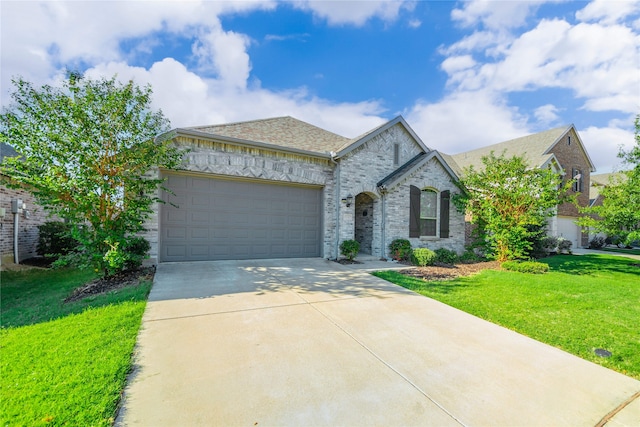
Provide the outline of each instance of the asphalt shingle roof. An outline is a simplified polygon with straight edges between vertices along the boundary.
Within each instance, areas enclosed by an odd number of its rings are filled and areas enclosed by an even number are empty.
[[[336,152],[353,142],[354,140],[338,135],[289,116],[209,126],[190,127],[189,129],[210,134],[273,145],[275,146],[326,154],[332,151]]]
[[[558,139],[570,129],[570,126],[564,126],[506,141],[466,152],[450,156],[455,162],[460,172],[464,169],[472,165],[477,169],[482,168],[482,157],[487,156],[493,151],[496,156],[500,156],[505,150],[508,157],[515,156],[522,157],[527,160],[530,166],[539,167],[545,164],[552,156],[552,154],[546,153]],[[455,165],[452,165],[452,169],[456,169]],[[450,159],[446,159],[448,163]]]

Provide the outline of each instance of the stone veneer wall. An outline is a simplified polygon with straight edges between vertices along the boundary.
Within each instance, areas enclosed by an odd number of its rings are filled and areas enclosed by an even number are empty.
[[[373,200],[373,236],[371,248],[372,255],[381,257],[385,256],[386,250],[383,246],[388,246],[388,242],[383,244],[383,224],[381,198],[375,184],[422,151],[420,147],[402,125],[396,124],[355,149],[339,160],[340,164],[339,169],[335,174],[339,176],[340,200],[350,195],[354,197],[361,193],[367,193]],[[339,228],[339,242],[355,238],[355,204],[348,207],[341,205],[339,212],[340,219]],[[394,164],[394,144],[399,144],[399,159],[398,164]],[[408,209],[406,220],[408,225]]]
[[[38,240],[38,226],[51,219],[46,211],[36,203],[35,197],[30,193],[23,189],[12,189],[0,184],[0,207],[5,208],[5,216],[0,219],[0,244],[1,264],[13,263],[14,259],[13,249],[14,235],[14,216],[11,212],[11,199],[22,199],[24,203],[26,203],[29,214],[29,218],[25,218],[24,214],[19,215],[18,229],[19,231],[18,239],[19,243],[19,262],[37,255],[36,251]]]
[[[373,198],[373,231],[372,256],[389,257],[388,245],[394,238],[409,238],[409,185],[415,185],[420,188],[431,187],[440,191],[449,190],[453,193],[458,190],[447,173],[437,160],[433,159],[416,172],[391,188],[383,200],[382,195],[378,192],[376,184],[399,167],[420,153],[422,149],[402,126],[398,124],[384,131],[350,153],[340,160],[340,200],[350,194],[354,196],[364,192]],[[413,247],[428,247],[433,249],[444,247],[461,253],[464,249],[464,219],[450,203],[450,238],[423,240],[415,238],[410,240]],[[339,241],[354,239],[355,217],[355,206],[347,207],[342,205],[340,209]],[[399,144],[400,157],[398,164],[393,164],[394,144]],[[383,217],[383,201],[385,217]]]
[[[432,249],[445,248],[461,254],[464,250],[465,242],[465,224],[464,215],[459,213],[451,201],[449,211],[449,238],[430,237],[416,238],[409,238],[409,226],[408,221],[410,206],[410,185],[420,188],[432,188],[439,192],[449,190],[453,196],[458,190],[451,178],[437,159],[433,158],[419,170],[409,176],[391,189],[385,200],[386,219],[385,254],[389,256],[388,245],[392,240],[399,238],[409,239],[413,248],[422,247]],[[440,218],[440,203],[438,198],[437,218]],[[439,219],[437,232],[439,236],[439,223]]]
[[[324,258],[335,258],[334,246],[336,225],[335,204],[333,181],[334,166],[329,159],[323,159],[304,155],[272,151],[266,149],[249,147],[202,139],[179,136],[174,142],[180,147],[190,149],[185,155],[180,170],[207,174],[229,176],[323,186],[323,244],[320,252]],[[154,208],[154,214],[145,225],[147,232],[143,235],[151,243],[150,262],[157,262],[159,247],[159,223],[158,208],[162,210],[162,206]]]

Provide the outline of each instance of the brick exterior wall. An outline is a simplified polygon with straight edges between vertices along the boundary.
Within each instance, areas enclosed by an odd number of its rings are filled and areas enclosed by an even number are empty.
[[[458,191],[447,172],[434,158],[420,169],[396,184],[385,195],[379,194],[376,184],[399,167],[420,153],[422,149],[401,124],[397,124],[372,138],[340,160],[339,182],[340,200],[351,194],[354,198],[361,193],[365,193],[373,199],[373,231],[371,251],[372,255],[386,258],[390,256],[388,246],[393,239],[400,238],[409,239],[414,247],[427,247],[433,249],[444,247],[460,253],[464,250],[464,217],[458,213],[451,202],[450,207],[450,237],[429,239],[409,238],[409,186],[414,185],[420,188],[428,187],[440,191],[448,190],[452,192]],[[355,238],[355,224],[356,206],[347,207],[343,205],[340,209],[339,242]],[[399,163],[394,165],[394,147],[397,143],[399,147]],[[438,205],[438,219],[440,214]]]
[[[14,237],[14,216],[11,212],[11,200],[16,199],[21,199],[27,206],[27,210],[30,218],[26,218],[24,214],[19,214],[18,228],[19,262],[37,255],[36,251],[38,240],[38,226],[51,219],[48,214],[42,207],[37,204],[33,195],[24,189],[12,189],[0,184],[0,207],[5,208],[5,214],[3,218],[0,218],[0,245],[1,263],[5,264],[13,263],[14,259],[13,247]]]
[[[572,129],[549,151],[555,155],[559,163],[566,173],[565,180],[573,179],[571,175],[574,169],[580,169],[582,177],[582,192],[578,193],[577,198],[579,205],[585,207],[589,205],[590,171],[590,167],[588,159],[580,144],[576,132]],[[577,207],[571,203],[565,203],[558,206],[557,215],[561,217],[571,217],[576,218],[580,216]],[[581,235],[581,246],[588,246],[589,234],[586,232]],[[570,190],[570,194],[576,194],[576,193]]]

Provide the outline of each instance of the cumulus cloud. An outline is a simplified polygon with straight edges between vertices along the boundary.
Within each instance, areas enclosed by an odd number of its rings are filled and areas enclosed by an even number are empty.
[[[581,10],[576,13],[576,18],[583,21],[597,21],[603,24],[613,24],[618,23],[625,19],[628,16],[640,11],[640,1],[636,0],[610,1],[612,0],[594,0]]]
[[[627,151],[631,149],[634,144],[634,134],[631,130],[620,127],[615,123],[610,123],[604,127],[589,126],[585,129],[578,130],[585,147],[595,164],[597,169],[597,173],[606,173],[612,171],[619,171],[624,169],[621,159],[617,157],[620,147]]]
[[[449,154],[454,154],[511,139],[530,133],[526,117],[521,114],[517,108],[508,106],[505,102],[488,91],[466,91],[453,93],[438,101],[432,103],[421,101],[407,111],[407,119],[411,125],[428,147]]]
[[[480,24],[489,29],[507,29],[520,27],[526,23],[526,19],[543,3],[548,1],[505,1],[483,0],[474,0],[462,3],[462,7],[452,11],[451,15],[452,19],[464,27],[472,27]]]
[[[362,26],[371,18],[376,17],[384,21],[389,22],[396,20],[402,8],[411,9],[413,6],[411,2],[396,0],[382,0],[378,1],[366,0],[326,1],[302,0],[296,0],[291,3],[297,8],[306,11],[311,11],[315,16],[326,21],[331,25],[349,25]]]
[[[545,127],[551,126],[559,120],[558,112],[559,112],[558,108],[552,104],[546,104],[535,109],[534,115],[538,123]]]

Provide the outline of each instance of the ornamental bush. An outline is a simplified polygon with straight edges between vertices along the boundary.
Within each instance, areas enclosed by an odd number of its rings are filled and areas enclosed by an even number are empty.
[[[78,243],[71,235],[71,225],[61,221],[49,221],[38,226],[39,233],[37,249],[37,254],[54,260],[71,252],[77,248]]]
[[[506,261],[501,264],[501,267],[506,270],[524,273],[537,274],[541,274],[545,273],[549,271],[549,267],[547,264],[533,261]]]
[[[454,264],[458,262],[459,258],[456,252],[445,248],[439,248],[434,251],[436,255],[435,263],[436,262],[447,264]]]
[[[436,259],[436,253],[428,248],[413,248],[411,259],[413,264],[423,267],[428,265],[432,265]]]
[[[558,253],[561,254],[565,252],[565,250],[568,254],[572,254],[571,248],[572,244],[572,242],[562,237],[559,237],[557,241],[558,245],[557,247],[558,249]]]
[[[392,258],[397,261],[408,261],[411,257],[412,249],[409,240],[405,239],[394,239],[389,246]]]
[[[341,254],[351,261],[356,257],[359,252],[360,248],[360,243],[355,240],[344,240],[340,245],[340,250]]]

